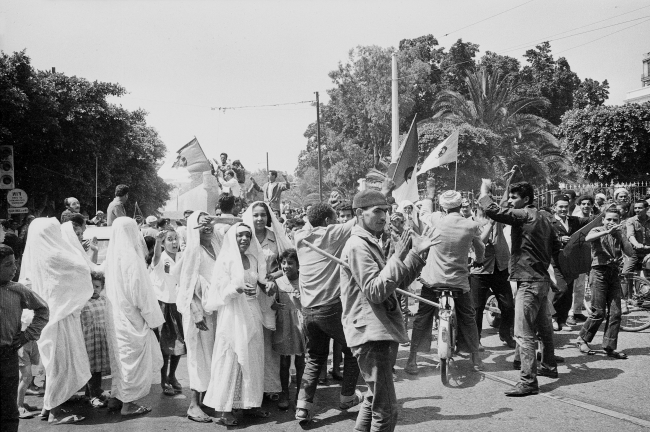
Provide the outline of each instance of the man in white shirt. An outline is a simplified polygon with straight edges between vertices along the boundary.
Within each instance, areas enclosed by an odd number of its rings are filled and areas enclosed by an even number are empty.
[[[239,197],[241,192],[239,184],[235,175],[235,172],[231,169],[225,171],[224,177],[218,177],[217,179],[222,189],[222,193],[227,193],[234,197]]]

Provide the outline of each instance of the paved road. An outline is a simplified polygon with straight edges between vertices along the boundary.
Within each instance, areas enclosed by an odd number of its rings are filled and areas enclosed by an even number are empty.
[[[441,385],[437,363],[433,354],[419,357],[421,375],[413,378],[403,372],[408,352],[403,347],[397,363],[398,381],[396,387],[400,408],[399,431],[435,430],[440,431],[547,431],[551,430],[592,431],[635,431],[650,429],[650,387],[648,383],[650,332],[621,333],[618,347],[631,357],[627,360],[613,360],[600,353],[594,356],[582,356],[571,344],[575,339],[578,330],[556,332],[557,354],[565,357],[567,362],[559,367],[560,379],[540,378],[542,395],[516,399],[506,398],[503,394],[509,383],[517,380],[519,374],[511,368],[512,351],[503,345],[493,329],[486,327],[484,335],[486,374],[472,373],[467,356],[459,358],[454,368],[455,387],[445,387]],[[158,386],[153,386],[151,394],[141,402],[154,408],[148,416],[124,420],[117,414],[109,414],[104,410],[94,410],[83,405],[69,406],[76,412],[87,416],[87,420],[77,425],[57,426],[53,431],[169,431],[174,430],[199,431],[226,430],[222,425],[193,423],[185,418],[189,394],[187,390],[173,398],[163,396]],[[300,431],[304,430],[349,431],[353,429],[357,411],[356,407],[346,413],[336,409],[340,387],[332,380],[332,385],[320,387],[317,394],[317,420],[303,429],[293,418],[293,409],[286,412],[278,411],[270,401],[264,405],[272,414],[269,419],[241,419],[238,428],[256,432]],[[21,422],[20,432],[49,430],[47,423],[36,418]],[[184,359],[179,366],[179,380],[185,386],[188,382]],[[26,402],[41,406],[42,398],[28,397]]]

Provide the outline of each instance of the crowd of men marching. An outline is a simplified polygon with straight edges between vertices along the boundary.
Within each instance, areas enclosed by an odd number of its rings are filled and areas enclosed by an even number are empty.
[[[257,187],[265,199],[244,205],[238,173],[226,165],[216,171],[225,192],[219,199],[217,216],[189,209],[178,223],[150,216],[142,226],[124,212],[130,188],[120,184],[107,210],[89,221],[79,214],[79,201],[68,197],[62,218],[33,218],[21,258],[6,244],[0,246],[0,378],[3,384],[1,415],[3,430],[17,430],[19,418],[30,418],[38,409],[25,404],[25,394],[34,393],[30,367],[43,364],[46,380],[41,416],[54,425],[83,421],[66,403],[83,387],[90,405],[132,416],[147,414],[151,409],[137,402],[148,394],[159,373],[161,392],[172,397],[183,389],[175,374],[182,356],[186,356],[191,396],[186,416],[193,421],[236,425],[244,415],[264,419],[272,414],[261,407],[264,397],[286,410],[294,401],[297,421],[308,422],[314,417],[314,397],[334,341],[332,378],[342,380],[339,408],[344,410],[360,405],[355,431],[393,431],[398,420],[398,407],[393,380],[399,345],[410,348],[405,373],[418,374],[417,354],[430,351],[437,309],[420,302],[413,321],[411,336],[406,332],[410,313],[407,297],[395,294],[397,288],[413,291],[416,286],[424,299],[436,299],[439,288],[455,289],[459,335],[457,349],[469,354],[473,370],[483,371],[481,333],[485,302],[489,291],[496,295],[501,313],[499,336],[515,353],[513,367],[520,370],[520,381],[505,396],[527,396],[539,393],[537,376],[559,377],[552,333],[584,320],[575,347],[587,356],[594,353],[589,345],[603,321],[607,320],[602,347],[612,359],[628,358],[617,347],[617,336],[626,305],[619,275],[649,265],[650,229],[647,200],[630,201],[629,191],[620,188],[608,202],[606,195],[576,197],[570,190],[555,197],[552,208],[536,209],[533,186],[525,182],[510,184],[507,197],[492,197],[490,181],[484,180],[476,204],[452,190],[416,202],[395,202],[389,180],[380,191],[370,189],[357,193],[350,202],[336,195],[295,214],[282,206],[282,192],[291,186],[272,171],[266,184]],[[564,275],[557,258],[574,233],[598,218],[599,222],[585,236],[591,247],[591,271],[574,281]],[[104,263],[98,264],[98,241],[82,239],[87,223],[113,227]],[[581,293],[588,277],[593,296],[591,310],[583,311]],[[297,392],[290,397],[291,367],[296,369]],[[111,375],[111,392],[102,390],[102,378]],[[360,374],[368,388],[363,394],[356,387]],[[538,339],[544,344],[541,362],[536,357]],[[442,211],[433,211],[435,199]]]

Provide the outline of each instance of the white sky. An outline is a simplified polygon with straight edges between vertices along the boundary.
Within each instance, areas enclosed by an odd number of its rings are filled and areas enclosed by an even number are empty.
[[[3,0],[0,4],[0,47],[5,53],[25,49],[37,69],[56,67],[57,72],[123,85],[130,93],[115,101],[130,109],[142,108],[149,112],[148,124],[156,128],[171,153],[196,136],[209,156],[217,157],[223,150],[250,170],[265,167],[268,150],[271,169],[294,172],[298,154],[307,145],[303,134],[308,124],[315,119],[315,110],[309,104],[250,110],[214,111],[209,107],[257,105],[313,100],[315,91],[320,91],[321,101],[327,101],[326,90],[333,85],[326,74],[348,59],[348,50],[359,45],[397,46],[400,40],[434,33],[442,46],[449,47],[459,38],[479,44],[481,49],[507,54],[520,59],[526,48],[504,53],[508,48],[532,41],[531,45],[550,36],[602,20],[606,21],[573,32],[585,31],[638,18],[647,18],[552,42],[553,53],[564,55],[578,76],[610,81],[610,104],[621,104],[626,92],[641,87],[641,59],[650,49],[650,3],[646,0],[615,1],[591,0],[529,0],[345,1],[234,1],[126,1]],[[459,31],[453,31],[519,5],[523,6]],[[570,49],[637,23],[639,25],[577,48]],[[633,13],[611,18],[641,8]]]

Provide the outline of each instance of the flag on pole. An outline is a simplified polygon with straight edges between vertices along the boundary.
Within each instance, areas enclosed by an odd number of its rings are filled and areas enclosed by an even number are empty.
[[[437,146],[433,150],[423,163],[418,172],[417,175],[423,174],[433,168],[446,164],[457,161],[458,155],[458,141],[459,133],[457,129],[453,133]]]
[[[212,166],[202,149],[197,139],[195,138],[177,151],[177,158],[172,167],[177,168],[182,167],[187,169],[191,173],[200,173],[211,170]]]
[[[418,139],[417,126],[414,118],[406,138],[399,150],[399,157],[396,163],[391,164],[388,169],[388,177],[392,179],[395,184],[393,195],[397,202],[405,200],[409,200],[414,202],[418,200],[417,177],[415,173],[418,157]]]

